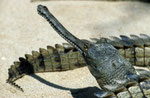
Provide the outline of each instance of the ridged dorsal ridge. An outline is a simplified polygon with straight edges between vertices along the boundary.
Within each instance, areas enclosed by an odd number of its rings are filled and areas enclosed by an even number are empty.
[[[126,47],[129,48],[127,47],[131,48],[137,46],[135,47],[139,47],[150,46],[150,37],[148,35],[144,34],[140,34],[140,36],[139,36],[132,34],[131,33],[130,37],[128,36],[122,35],[121,34],[119,39],[119,37],[111,36],[109,37],[111,38],[105,38],[103,37],[99,39],[92,38],[92,41],[96,43],[99,43],[105,40],[107,40],[107,42],[111,44],[115,47],[118,48],[122,48]]]

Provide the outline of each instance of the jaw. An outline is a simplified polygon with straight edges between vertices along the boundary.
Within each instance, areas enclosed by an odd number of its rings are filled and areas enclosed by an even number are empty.
[[[73,35],[59,22],[52,14],[48,9],[46,6],[38,5],[37,12],[38,10],[38,14],[45,18],[54,29],[57,33],[69,43],[79,51],[82,53],[84,53],[86,51],[85,48],[86,43],[83,41],[79,39]]]

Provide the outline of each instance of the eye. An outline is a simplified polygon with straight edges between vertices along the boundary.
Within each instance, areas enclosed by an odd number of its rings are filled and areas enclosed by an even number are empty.
[[[88,45],[86,44],[84,44],[84,49],[87,50],[88,50]]]

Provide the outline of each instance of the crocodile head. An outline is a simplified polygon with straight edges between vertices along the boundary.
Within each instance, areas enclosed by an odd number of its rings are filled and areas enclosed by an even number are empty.
[[[54,29],[55,29],[57,33],[67,41],[74,47],[79,51],[81,52],[85,60],[88,65],[89,69],[91,73],[96,79],[101,88],[102,88],[105,90],[115,92],[119,91],[124,90],[127,86],[132,85],[138,84],[138,82],[140,79],[140,77],[136,74],[135,70],[131,64],[122,57],[112,45],[108,43],[103,41],[98,43],[92,43],[87,41],[81,40],[76,37],[69,32],[49,11],[46,6],[39,5],[37,9],[38,13],[47,20]]]
[[[47,7],[40,5],[39,4],[37,11],[38,9],[38,13],[47,20],[56,31],[57,33],[58,31],[58,34],[62,37],[73,46],[79,51],[83,54],[87,55],[86,54],[86,53],[88,49],[88,48],[90,45],[90,43],[89,42],[84,40],[84,42],[82,39],[82,41],[73,35],[67,30],[66,31],[66,27],[65,29],[64,26],[60,24],[58,20],[51,14],[47,8]]]

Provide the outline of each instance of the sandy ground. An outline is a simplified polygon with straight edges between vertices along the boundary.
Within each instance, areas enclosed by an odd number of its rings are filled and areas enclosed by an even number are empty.
[[[144,33],[150,35],[150,5],[146,3],[136,2],[109,2],[101,1],[103,2],[93,1],[59,1],[37,2],[32,3],[28,0],[1,0],[0,3],[0,73],[0,98],[62,98],[71,98],[75,95],[71,94],[71,89],[77,90],[80,88],[85,88],[90,87],[94,88],[98,87],[97,83],[86,67],[70,71],[62,72],[55,72],[39,73],[35,75],[30,76],[26,76],[16,81],[24,90],[25,92],[23,93],[17,90],[8,84],[6,84],[6,80],[8,77],[8,69],[13,62],[14,61],[18,60],[18,57],[22,57],[26,53],[30,54],[32,50],[38,50],[41,46],[41,48],[45,48],[48,44],[54,46],[54,44],[59,43],[65,42],[49,25],[42,17],[38,15],[36,9],[38,4],[42,4],[47,6],[54,15],[60,20],[62,24],[76,36],[83,39],[87,39],[95,37],[98,38],[103,36],[107,37],[113,35],[118,36],[121,34],[127,35],[132,34],[137,34]]]

